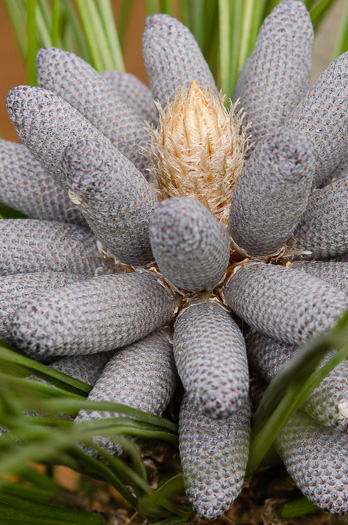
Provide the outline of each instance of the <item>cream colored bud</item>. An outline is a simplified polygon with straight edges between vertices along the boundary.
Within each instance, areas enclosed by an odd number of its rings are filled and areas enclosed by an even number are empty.
[[[229,207],[236,182],[242,170],[247,144],[245,132],[241,131],[241,117],[234,112],[236,106],[232,106],[228,112],[225,108],[223,96],[213,97],[208,89],[204,91],[194,80],[186,92],[179,90],[173,103],[164,111],[159,107],[160,121],[158,129],[152,129],[153,142],[152,147],[154,169],[153,172],[157,179],[164,198],[176,196],[188,196],[200,201],[222,222],[227,223]]]

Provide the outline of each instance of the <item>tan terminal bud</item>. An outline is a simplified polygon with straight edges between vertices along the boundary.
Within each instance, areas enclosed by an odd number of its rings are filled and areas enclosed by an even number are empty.
[[[218,97],[211,95],[209,89],[203,90],[194,79],[187,91],[179,90],[172,105],[168,104],[166,112],[158,106],[160,118],[158,129],[151,129],[152,137],[153,172],[157,179],[163,198],[188,196],[202,202],[223,224],[228,222],[228,210],[236,182],[242,170],[247,146],[246,132],[241,130],[242,115],[235,113],[235,106],[231,105],[228,112],[224,106],[224,97],[221,93]]]

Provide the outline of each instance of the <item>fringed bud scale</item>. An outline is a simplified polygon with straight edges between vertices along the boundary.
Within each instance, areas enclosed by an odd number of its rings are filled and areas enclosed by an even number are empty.
[[[234,112],[234,105],[227,111],[224,106],[222,96],[217,97],[204,89],[194,80],[187,91],[179,90],[173,103],[169,105],[166,111],[160,108],[160,121],[158,129],[152,129],[153,174],[157,178],[163,197],[188,196],[201,202],[221,221],[227,223],[229,206],[236,182],[242,170],[247,144],[246,131],[241,131],[242,118]]]

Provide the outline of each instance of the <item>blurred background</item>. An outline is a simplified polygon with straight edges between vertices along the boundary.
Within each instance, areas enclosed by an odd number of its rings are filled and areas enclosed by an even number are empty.
[[[0,0],[0,63],[1,67],[0,84],[0,137],[9,140],[17,141],[17,136],[6,112],[5,103],[7,92],[14,86],[27,83],[27,78],[25,64],[20,52],[18,44],[9,18],[4,0]],[[344,5],[348,0],[337,0],[330,9],[318,29],[315,39],[313,58],[313,66],[312,81],[316,80],[323,70],[327,67],[331,60],[339,23],[342,16]],[[133,7],[130,18],[129,25],[124,44],[123,51],[125,70],[136,75],[146,83],[146,73],[142,60],[141,41],[146,15],[146,0],[133,0]],[[112,0],[112,6],[116,19],[120,16],[121,0]],[[179,15],[178,1],[175,5],[175,15]],[[8,0],[13,3],[19,2],[22,0]],[[194,0],[198,2],[203,0]],[[213,2],[217,0],[208,0]]]

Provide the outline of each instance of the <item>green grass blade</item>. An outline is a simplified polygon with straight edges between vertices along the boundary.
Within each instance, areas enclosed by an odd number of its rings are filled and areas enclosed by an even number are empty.
[[[50,30],[51,26],[52,18],[52,14],[51,5],[49,4],[49,0],[38,0],[38,4],[41,14],[43,22],[47,29]]]
[[[101,462],[85,453],[73,445],[73,439],[72,432],[68,432],[65,427],[62,431],[56,429],[45,429],[38,427],[32,433],[22,425],[22,443],[16,444],[8,445],[9,438],[5,437],[0,440],[0,445],[4,452],[0,457],[0,473],[10,473],[15,474],[21,471],[27,462],[62,464],[71,467],[70,456],[76,464],[76,460],[80,467],[72,466],[78,471],[85,470],[98,475],[98,479],[111,483],[131,505],[135,505],[135,499],[117,475]],[[78,426],[70,422],[70,430]],[[64,462],[64,455],[68,459]],[[23,443],[23,438],[28,441]]]
[[[187,0],[179,0],[179,5],[180,19],[185,26],[189,27],[190,23],[190,9],[192,5],[192,1],[190,4]]]
[[[164,429],[174,435],[177,435],[177,426],[167,419],[147,413],[125,405],[117,403],[84,400],[66,399],[58,400],[52,399],[42,400],[40,407],[43,410],[50,412],[76,410],[92,410],[107,411],[125,414],[128,416],[162,429]]]
[[[238,77],[240,71],[239,66],[240,59],[239,58],[241,35],[242,27],[242,22],[243,8],[242,3],[237,0],[233,4],[233,13],[231,13],[232,18],[230,22],[233,29],[232,39],[230,43],[231,49],[231,67],[230,65],[231,74],[230,87],[227,94],[230,99],[232,97],[234,88],[237,81]]]
[[[26,10],[27,16],[26,31],[28,43],[26,59],[27,75],[27,81],[29,85],[35,86],[37,83],[35,61],[38,48],[37,31],[37,15],[36,17],[37,0],[26,0]]]
[[[204,47],[204,36],[208,33],[208,29],[205,24],[206,2],[205,0],[201,0],[200,2],[187,2],[188,7],[189,11],[188,24],[187,24],[199,46],[202,51]],[[210,1],[210,6],[212,3]],[[208,35],[211,37],[211,34]]]
[[[288,363],[282,369],[271,382],[265,393],[260,406],[255,415],[254,420],[249,458],[247,471],[250,475],[258,466],[269,449],[281,427],[286,423],[303,402],[306,397],[320,382],[324,373],[320,370],[311,376],[312,370],[316,368],[322,358],[332,347],[328,336],[324,336],[317,341],[308,345]],[[345,344],[330,360],[325,366],[325,373],[330,372],[340,362],[348,357],[348,344]],[[279,399],[278,384],[284,379],[283,394]],[[289,370],[296,377],[288,384]],[[295,370],[302,363],[304,369],[300,372]],[[274,383],[276,386],[273,391]]]
[[[163,484],[155,491],[143,497],[139,503],[138,507],[140,514],[150,516],[156,516],[160,507],[163,507],[170,512],[184,520],[188,520],[192,512],[192,508],[184,505],[179,506],[172,503],[170,500],[175,497],[182,496],[184,493],[184,484],[182,474],[178,474],[169,479],[168,481]]]
[[[2,217],[0,218],[7,218],[5,219],[14,218],[26,218],[26,216],[22,213],[16,210],[5,205],[0,202],[0,213]]]
[[[105,52],[104,59],[107,68],[124,72],[124,66],[122,53],[112,10],[110,0],[99,0],[96,4],[104,31],[106,43],[108,48],[108,53]]]
[[[73,510],[68,510],[63,507],[49,504],[49,500],[44,502],[44,498],[39,502],[31,498],[30,495],[34,490],[26,487],[17,487],[13,486],[13,490],[9,490],[4,493],[0,488],[0,500],[1,516],[13,519],[21,519],[25,522],[40,523],[54,524],[58,522],[69,524],[74,523],[82,523],[86,525],[102,524],[103,520],[100,516],[91,513]]]
[[[124,47],[125,43],[129,30],[130,17],[133,9],[134,4],[134,0],[122,0],[121,3],[119,14],[117,22],[117,28],[119,40],[122,50]]]
[[[245,0],[243,3],[243,16],[240,41],[238,63],[238,72],[241,70],[248,56],[253,50],[260,24],[262,12],[262,3],[258,0]]]
[[[24,405],[22,410],[36,410],[48,414],[60,412],[70,413],[71,411],[90,410],[108,411],[128,416],[149,425],[148,430],[166,432],[176,438],[177,434],[177,426],[172,422],[160,416],[153,415],[119,403],[91,401],[81,397],[84,389],[89,391],[92,387],[41,364],[31,360],[17,353],[14,358],[14,362],[22,363],[21,358],[25,360],[27,368],[22,371],[22,376],[31,373],[42,376],[53,383],[54,379],[61,390],[48,385],[19,377],[4,374],[0,373],[1,385],[16,393],[17,399],[21,399]],[[9,351],[5,348],[1,348],[1,352],[8,358],[12,358],[13,351]],[[129,425],[133,425],[137,422],[126,418],[120,418]],[[92,424],[101,425],[103,420],[98,420]],[[32,401],[30,397],[37,393]],[[78,392],[72,391],[77,386]],[[42,394],[39,400],[40,391]]]
[[[161,439],[177,444],[177,436],[158,427],[151,425],[125,417],[108,417],[103,419],[93,419],[86,421],[82,421],[72,429],[72,432],[78,441],[87,442],[96,435],[105,435],[116,438],[121,435],[129,435],[144,439]],[[130,407],[124,407],[123,410],[125,411]]]
[[[60,18],[59,9],[59,0],[52,0],[52,19],[51,40],[51,45],[54,47],[58,47],[59,25],[59,16]]]
[[[322,0],[317,4],[310,10],[310,14],[313,26],[315,30],[317,29],[320,23],[324,18],[328,11],[334,3],[337,0]]]
[[[286,388],[291,385],[293,381],[307,380],[316,369],[324,355],[333,347],[340,348],[345,341],[345,336],[344,332],[345,328],[348,323],[348,310],[337,322],[333,329],[327,335],[323,335],[303,346],[289,362],[284,365],[280,371],[272,380],[265,392],[257,416],[254,420],[254,425],[255,431],[258,431],[257,425],[259,421],[263,424],[262,421],[271,415],[273,411],[282,397]]]
[[[17,352],[6,345],[0,342],[0,369],[2,373],[12,374],[22,376],[34,375],[66,391],[85,396],[90,392],[91,388],[89,385],[55,370],[43,364],[33,360]],[[7,377],[8,381],[11,378]]]
[[[139,476],[147,483],[147,473],[145,465],[138,448],[133,442],[128,439],[123,439],[122,436],[118,436],[117,440],[123,450],[126,451],[129,456],[132,467],[135,473]]]
[[[304,0],[304,2],[309,12],[314,7],[318,0]]]
[[[98,71],[102,71],[109,68],[104,61],[104,55],[105,51],[108,52],[108,47],[103,32],[103,27],[99,18],[98,12],[92,0],[76,0],[76,3],[81,20],[83,28],[88,44],[91,56],[93,67]]]
[[[280,517],[284,519],[290,519],[298,517],[310,513],[315,512],[319,510],[314,504],[307,499],[308,498],[303,497],[295,501],[290,502],[284,505],[280,513]]]
[[[343,11],[336,40],[332,59],[334,60],[343,53],[348,50],[348,2],[345,2]]]
[[[160,9],[162,13],[165,13],[173,17],[174,17],[174,10],[175,12],[174,5],[174,1],[172,0],[160,0]]]
[[[62,10],[65,14],[68,23],[77,45],[77,50],[70,48],[66,49],[70,51],[77,51],[82,58],[89,63],[93,62],[91,56],[89,49],[88,43],[83,29],[80,21],[70,0],[60,0]]]
[[[203,11],[201,15],[202,19],[201,26],[201,48],[203,52],[207,59],[211,56],[214,48],[219,36],[219,28],[218,17],[219,7],[217,1],[205,0],[205,6]],[[211,69],[214,71],[214,68]]]
[[[26,25],[26,14],[24,2],[22,1],[4,0],[7,11],[19,46],[22,57],[25,59],[26,57],[28,41],[27,42]]]
[[[146,2],[146,8],[147,16],[148,16],[159,13],[160,11],[159,4],[159,0],[145,0]]]
[[[50,9],[44,0],[40,0],[38,5],[37,14],[36,12],[37,20],[37,31],[38,37],[39,47],[48,47],[52,45],[51,36],[51,13]]]
[[[19,484],[17,483],[12,483],[0,480],[0,494],[4,494],[17,497],[24,498],[33,502],[38,503],[49,503],[52,496],[56,493],[56,489],[52,490],[46,490]],[[62,490],[62,487],[59,488]]]
[[[261,0],[262,2],[262,14],[261,19],[262,21],[267,17],[270,12],[281,0]]]
[[[120,460],[109,454],[103,449],[100,447],[96,446],[96,448],[102,457],[106,459],[110,465],[111,469],[98,460],[90,456],[79,449],[75,448],[73,452],[73,455],[79,458],[82,464],[88,465],[95,470],[96,473],[100,473],[102,477],[116,488],[129,504],[135,507],[137,502],[133,495],[131,493],[125,486],[123,480],[120,478],[124,477],[128,480],[127,476],[124,474],[130,470],[134,475],[132,480],[134,482],[135,473]],[[132,482],[128,483],[132,487]]]
[[[232,77],[230,68],[231,60],[231,26],[230,22],[231,18],[231,2],[228,0],[219,0],[219,60],[220,82],[220,87],[225,94],[229,95],[231,92],[231,77]]]
[[[36,487],[44,489],[53,493],[55,493],[61,490],[60,484],[55,481],[49,476],[35,468],[29,465],[27,465],[18,475],[20,482],[24,482],[29,483]]]

